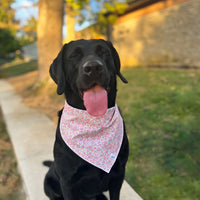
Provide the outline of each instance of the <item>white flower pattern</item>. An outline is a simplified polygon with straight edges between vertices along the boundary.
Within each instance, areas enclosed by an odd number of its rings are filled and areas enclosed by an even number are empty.
[[[71,106],[65,101],[65,104],[61,118],[60,129],[61,134],[62,138],[68,147],[80,157],[91,164],[109,173],[116,160],[118,154],[122,143],[123,137],[123,121],[117,106],[107,109],[106,113],[102,116],[96,117],[92,116],[85,110],[76,109]]]

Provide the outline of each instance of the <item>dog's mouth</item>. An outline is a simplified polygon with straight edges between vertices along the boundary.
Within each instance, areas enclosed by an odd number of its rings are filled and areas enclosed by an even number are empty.
[[[108,106],[108,96],[109,88],[105,88],[97,84],[95,84],[90,88],[86,90],[79,90],[80,97],[83,99],[84,105],[86,109],[89,114],[96,117],[104,115],[106,113]]]

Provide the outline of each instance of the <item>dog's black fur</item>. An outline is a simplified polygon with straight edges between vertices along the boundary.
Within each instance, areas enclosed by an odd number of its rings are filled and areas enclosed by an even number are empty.
[[[68,104],[76,108],[85,110],[82,98],[83,91],[87,90],[97,84],[100,85],[106,89],[108,93],[108,108],[115,106],[116,92],[116,74],[120,77],[123,82],[127,83],[126,79],[120,74],[120,62],[118,54],[112,44],[103,40],[79,40],[65,44],[55,60],[50,67],[50,75],[57,85],[57,93],[60,94],[64,93]],[[54,146],[54,162],[52,162],[50,168],[45,178],[44,185],[44,189],[47,196],[52,200],[89,200],[93,199],[100,200],[104,200],[108,199],[103,194],[103,192],[109,190],[110,196],[110,200],[119,200],[120,191],[125,175],[125,167],[128,157],[128,140],[124,126],[124,135],[122,145],[116,161],[109,174],[85,161],[73,152],[65,143],[61,137],[59,127],[62,110],[59,113],[59,119],[56,134],[56,140]],[[47,161],[46,165],[50,165]]]

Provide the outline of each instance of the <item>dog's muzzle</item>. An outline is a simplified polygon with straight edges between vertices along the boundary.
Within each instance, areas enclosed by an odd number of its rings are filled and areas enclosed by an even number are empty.
[[[83,65],[83,71],[85,75],[92,76],[97,76],[101,74],[103,70],[103,63],[99,60],[88,60],[90,61],[86,61]]]
[[[104,67],[102,61],[95,59],[91,59],[93,60],[89,60],[85,62],[84,62],[82,66],[83,70],[82,70],[84,75],[85,75],[91,78],[97,78],[102,75],[103,71],[104,71]]]

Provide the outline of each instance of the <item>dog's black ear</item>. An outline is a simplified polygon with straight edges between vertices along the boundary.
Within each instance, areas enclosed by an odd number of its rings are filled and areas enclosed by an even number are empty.
[[[124,83],[128,83],[128,82],[125,77],[121,74],[120,69],[121,64],[120,63],[120,59],[118,54],[116,50],[113,46],[111,42],[109,41],[107,41],[107,43],[111,50],[113,55],[115,67],[116,67],[116,72],[117,74]]]
[[[57,94],[61,95],[62,94],[64,93],[65,87],[66,82],[63,68],[63,56],[64,52],[66,49],[67,44],[65,44],[62,48],[58,55],[54,60],[50,67],[49,74],[50,72],[50,75],[57,85]]]

